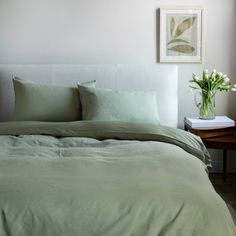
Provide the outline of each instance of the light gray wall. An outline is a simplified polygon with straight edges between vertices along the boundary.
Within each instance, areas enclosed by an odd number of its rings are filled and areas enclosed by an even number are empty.
[[[236,49],[235,45],[236,37],[236,11],[235,0],[118,0],[23,0],[0,0],[0,64],[5,63],[34,63],[55,64],[59,63],[88,64],[151,64],[157,62],[158,29],[157,8],[164,6],[203,6],[205,13],[204,64],[185,64],[179,65],[179,124],[181,128],[184,116],[195,116],[199,113],[193,104],[193,94],[188,92],[188,81],[191,77],[192,72],[200,73],[203,68],[216,69],[225,73],[236,82]],[[219,93],[216,100],[217,106],[217,115],[228,115],[236,120],[236,111],[235,107],[236,93]]]

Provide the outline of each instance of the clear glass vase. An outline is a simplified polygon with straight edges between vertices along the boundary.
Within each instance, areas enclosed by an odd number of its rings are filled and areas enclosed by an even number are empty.
[[[211,91],[206,92],[202,91],[200,92],[198,92],[195,96],[195,103],[196,105],[199,109],[199,118],[201,119],[210,120],[215,119],[215,93],[214,93]],[[200,95],[200,101],[197,101],[197,94]]]

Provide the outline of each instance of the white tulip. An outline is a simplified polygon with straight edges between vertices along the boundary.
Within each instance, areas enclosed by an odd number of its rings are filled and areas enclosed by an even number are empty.
[[[227,76],[225,79],[224,77],[224,82],[226,82],[226,83],[230,81],[230,80]]]
[[[199,80],[199,77],[195,76],[195,78],[194,76],[195,80]]]
[[[235,83],[233,87],[236,88],[236,84]]]
[[[228,76],[225,74],[224,73],[223,78],[226,78]]]
[[[206,75],[208,73],[208,69],[205,69],[204,72]]]
[[[231,91],[236,91],[236,88],[231,88]]]
[[[223,75],[222,71],[221,73],[220,71],[219,76],[222,77]]]
[[[213,73],[215,74],[216,73],[216,69],[213,69]]]

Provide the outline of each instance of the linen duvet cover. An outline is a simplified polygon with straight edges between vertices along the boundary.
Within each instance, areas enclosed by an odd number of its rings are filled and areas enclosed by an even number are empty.
[[[236,232],[234,224],[225,203],[214,190],[207,176],[206,166],[210,164],[209,154],[199,138],[184,131],[158,125],[136,123],[79,121],[63,123],[31,122],[8,122],[0,124],[0,236],[68,236],[72,235],[91,236],[178,236],[235,236]]]

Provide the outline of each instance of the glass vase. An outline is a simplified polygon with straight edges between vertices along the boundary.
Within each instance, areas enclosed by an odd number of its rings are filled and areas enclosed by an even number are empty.
[[[196,96],[195,98],[195,102],[197,106],[199,109],[199,117],[200,119],[209,120],[215,119],[215,93],[212,93],[212,91],[208,91],[206,92],[202,91],[199,93],[201,98],[200,102],[196,102]]]

